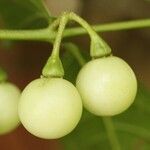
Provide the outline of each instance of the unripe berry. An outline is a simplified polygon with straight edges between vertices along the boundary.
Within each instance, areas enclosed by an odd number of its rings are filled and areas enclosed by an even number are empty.
[[[77,90],[71,83],[66,80],[59,78],[40,78],[42,79],[37,79],[31,82],[24,90],[21,96],[21,99],[19,105],[19,115],[22,123],[27,130],[32,134],[38,137],[46,139],[56,139],[64,136],[71,132],[76,126],[78,123],[81,117],[82,111],[82,102],[79,94]]]
[[[19,124],[20,123],[18,113],[18,104],[20,96],[20,90],[14,85],[10,83],[6,82],[1,82],[0,85],[0,135],[8,133],[15,129]]]
[[[123,60],[119,58],[114,56],[109,56],[111,57],[106,57],[92,60],[89,62],[84,66],[83,67],[79,73],[76,81],[76,85],[79,92],[83,100],[83,104],[87,110],[88,110],[92,113],[99,116],[112,116],[120,113],[126,110],[133,102],[135,98],[137,90],[137,81],[134,73],[128,64]]]

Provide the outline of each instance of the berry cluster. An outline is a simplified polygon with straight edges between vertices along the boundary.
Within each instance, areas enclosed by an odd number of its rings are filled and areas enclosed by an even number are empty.
[[[57,26],[59,26],[53,47],[52,53],[43,69],[41,78],[32,81],[23,91],[20,97],[20,91],[13,84],[2,82],[0,84],[0,134],[4,134],[12,130],[17,127],[20,121],[29,132],[38,137],[46,139],[55,139],[63,137],[72,131],[78,123],[82,115],[82,104],[87,110],[96,115],[101,116],[112,116],[123,112],[132,104],[135,98],[137,90],[137,81],[134,73],[128,64],[123,60],[111,54],[111,48],[107,44],[94,30],[85,20],[71,12],[65,12],[57,19],[52,24],[49,29],[56,33]],[[79,23],[87,31],[90,36],[90,55],[93,59],[83,66],[77,77],[76,83],[76,87],[71,83],[63,78],[64,74],[63,66],[59,57],[60,46],[63,36],[63,32],[68,21],[69,20],[73,20]],[[0,77],[0,81],[5,78],[4,74]]]
[[[119,58],[114,56],[109,56],[107,57],[99,58],[92,60],[83,66],[77,77],[76,83],[76,87],[71,83],[63,78],[53,77],[42,77],[31,82],[23,91],[20,97],[20,90],[15,86],[7,82],[0,82],[0,134],[4,134],[9,132],[18,126],[20,121],[27,130],[34,135],[41,138],[48,139],[56,139],[64,136],[71,132],[75,128],[79,121],[81,117],[82,113],[82,103],[87,110],[96,115],[101,116],[111,116],[116,115],[126,110],[133,102],[136,95],[137,87],[137,82],[134,73],[130,67],[126,62]]]

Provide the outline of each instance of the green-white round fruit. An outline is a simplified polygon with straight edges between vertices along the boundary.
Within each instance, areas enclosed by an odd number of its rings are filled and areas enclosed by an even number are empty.
[[[14,85],[10,83],[6,82],[1,82],[0,85],[0,135],[2,135],[10,132],[16,128],[19,124],[20,123],[18,113],[18,104],[20,96],[20,90]]]
[[[64,136],[71,132],[76,126],[78,123],[81,117],[82,111],[82,101],[77,89],[73,86],[74,85],[66,80],[59,78],[40,78],[42,79],[37,79],[31,82],[24,90],[21,96],[21,99],[19,105],[19,115],[22,123],[25,128],[32,134],[40,138],[49,139],[56,139]]]
[[[117,57],[113,56],[108,56],[110,57],[106,57],[92,60],[89,62],[82,68],[77,77],[76,84],[78,90],[82,98],[84,107],[92,113],[99,116],[112,116],[120,113],[126,110],[133,102],[135,98],[137,90],[137,81],[134,73],[128,64],[123,60]]]

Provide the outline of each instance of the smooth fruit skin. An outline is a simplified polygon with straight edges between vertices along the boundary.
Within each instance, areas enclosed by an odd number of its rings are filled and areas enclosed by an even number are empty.
[[[133,102],[135,98],[137,90],[137,81],[134,73],[130,67],[125,61],[120,58],[113,56],[108,56],[110,57],[106,57],[92,60],[89,62],[82,68],[77,77],[76,84],[78,90],[82,98],[84,107],[89,111],[94,114],[100,116],[111,116],[116,115],[126,110]]]
[[[19,105],[19,115],[22,123],[27,130],[32,134],[40,138],[49,139],[56,139],[64,136],[71,132],[76,126],[78,123],[81,117],[82,111],[82,101],[80,96],[77,90],[73,85],[73,84],[68,81],[64,79],[58,78],[40,78],[42,79],[37,79],[31,82],[24,90],[21,96],[21,99]]]
[[[0,135],[6,134],[10,132],[16,128],[17,128],[20,122],[19,120],[18,111],[18,104],[20,96],[20,90],[14,85],[10,83],[6,82],[1,82],[0,85]]]

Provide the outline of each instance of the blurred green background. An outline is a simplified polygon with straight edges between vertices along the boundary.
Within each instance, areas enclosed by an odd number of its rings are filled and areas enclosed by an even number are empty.
[[[150,50],[149,52],[150,44],[150,29],[146,28],[147,29],[141,29],[101,33],[102,36],[112,48],[113,54],[122,58],[128,62],[134,70],[139,81],[139,88],[136,100],[130,109],[122,114],[112,118],[117,136],[122,150],[150,150],[150,94],[149,90],[150,86]],[[77,128],[70,134],[59,140],[42,140],[35,137],[30,134],[21,126],[13,132],[7,135],[0,137],[0,149],[3,150],[66,150],[111,150],[111,148],[105,128],[101,118],[84,111],[83,116]],[[63,10],[72,10],[84,18],[91,24],[100,24],[112,22],[149,18],[150,18],[150,0],[67,0],[60,1],[58,0],[46,0],[45,4],[51,13],[51,20],[55,16],[59,15]],[[43,42],[17,41],[0,41],[0,64],[8,73],[10,81],[15,83],[22,89],[31,81],[40,76],[41,70],[47,59],[53,46]],[[42,28],[47,26],[47,19],[48,15],[45,11],[41,0],[0,0],[0,29],[27,29]],[[74,83],[76,75],[80,68],[77,62],[71,54],[64,50],[61,54],[66,73],[64,77]],[[80,48],[84,56],[88,61],[89,57],[89,36],[79,36],[77,37],[64,39],[67,41],[71,41],[77,44]]]

